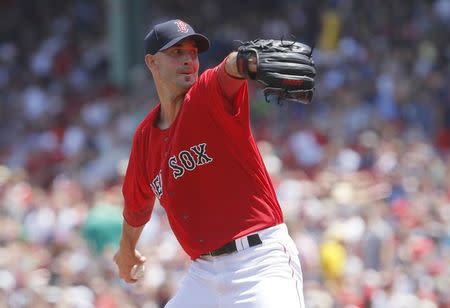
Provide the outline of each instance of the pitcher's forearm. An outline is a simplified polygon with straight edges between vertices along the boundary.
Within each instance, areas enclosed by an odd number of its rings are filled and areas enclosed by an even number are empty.
[[[139,227],[134,227],[130,225],[124,220],[123,224],[122,235],[120,242],[120,247],[129,250],[134,251],[135,248],[143,229],[145,225],[143,225]]]

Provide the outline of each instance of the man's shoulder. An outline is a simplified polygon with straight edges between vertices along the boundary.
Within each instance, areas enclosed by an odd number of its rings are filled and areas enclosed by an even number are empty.
[[[199,81],[208,81],[217,77],[217,74],[220,64],[218,65],[210,68],[204,69],[206,70],[202,72],[199,78]]]
[[[217,65],[216,67],[206,69],[206,70],[201,73],[197,81],[192,86],[189,90],[188,92],[189,96],[190,96],[197,91],[201,89],[202,95],[203,95],[205,90],[211,90],[211,83],[214,83],[215,80],[217,80],[217,67],[218,69]]]
[[[141,121],[138,125],[136,129],[136,135],[140,135],[144,134],[149,133],[154,126],[154,124],[158,115],[160,107],[160,103],[157,104],[157,105],[153,107]]]

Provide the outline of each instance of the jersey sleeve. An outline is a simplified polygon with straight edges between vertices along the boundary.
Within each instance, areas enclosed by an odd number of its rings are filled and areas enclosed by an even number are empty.
[[[122,189],[122,191],[124,198],[124,206],[123,215],[126,222],[130,225],[136,227],[144,225],[150,218],[154,206],[155,196],[150,187],[146,170],[146,159],[145,143],[143,139],[144,135],[139,128],[135,134],[128,164]]]
[[[209,98],[208,103],[211,104],[215,104],[224,111],[233,116],[241,114],[242,115],[246,115],[241,113],[243,107],[246,112],[248,108],[248,85],[247,81],[230,76],[225,70],[225,59],[220,64],[213,68],[207,70],[200,76],[199,81],[193,91],[195,93],[201,93],[201,96],[205,94]],[[228,93],[235,92],[236,94],[230,99]]]

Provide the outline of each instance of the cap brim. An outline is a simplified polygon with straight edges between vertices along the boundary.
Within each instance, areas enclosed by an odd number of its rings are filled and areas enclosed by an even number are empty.
[[[198,50],[199,53],[203,52],[209,49],[210,45],[209,41],[207,37],[201,34],[195,33],[197,34],[192,34],[184,36],[178,37],[170,41],[158,50],[161,51],[165,50],[175,45],[181,41],[187,38],[192,38],[196,43]]]

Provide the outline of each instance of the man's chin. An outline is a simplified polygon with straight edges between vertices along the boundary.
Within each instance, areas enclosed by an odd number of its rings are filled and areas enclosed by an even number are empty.
[[[184,88],[187,89],[189,89],[195,82],[196,80],[197,79],[191,76],[187,77],[187,76],[181,80],[179,81],[179,85]]]

